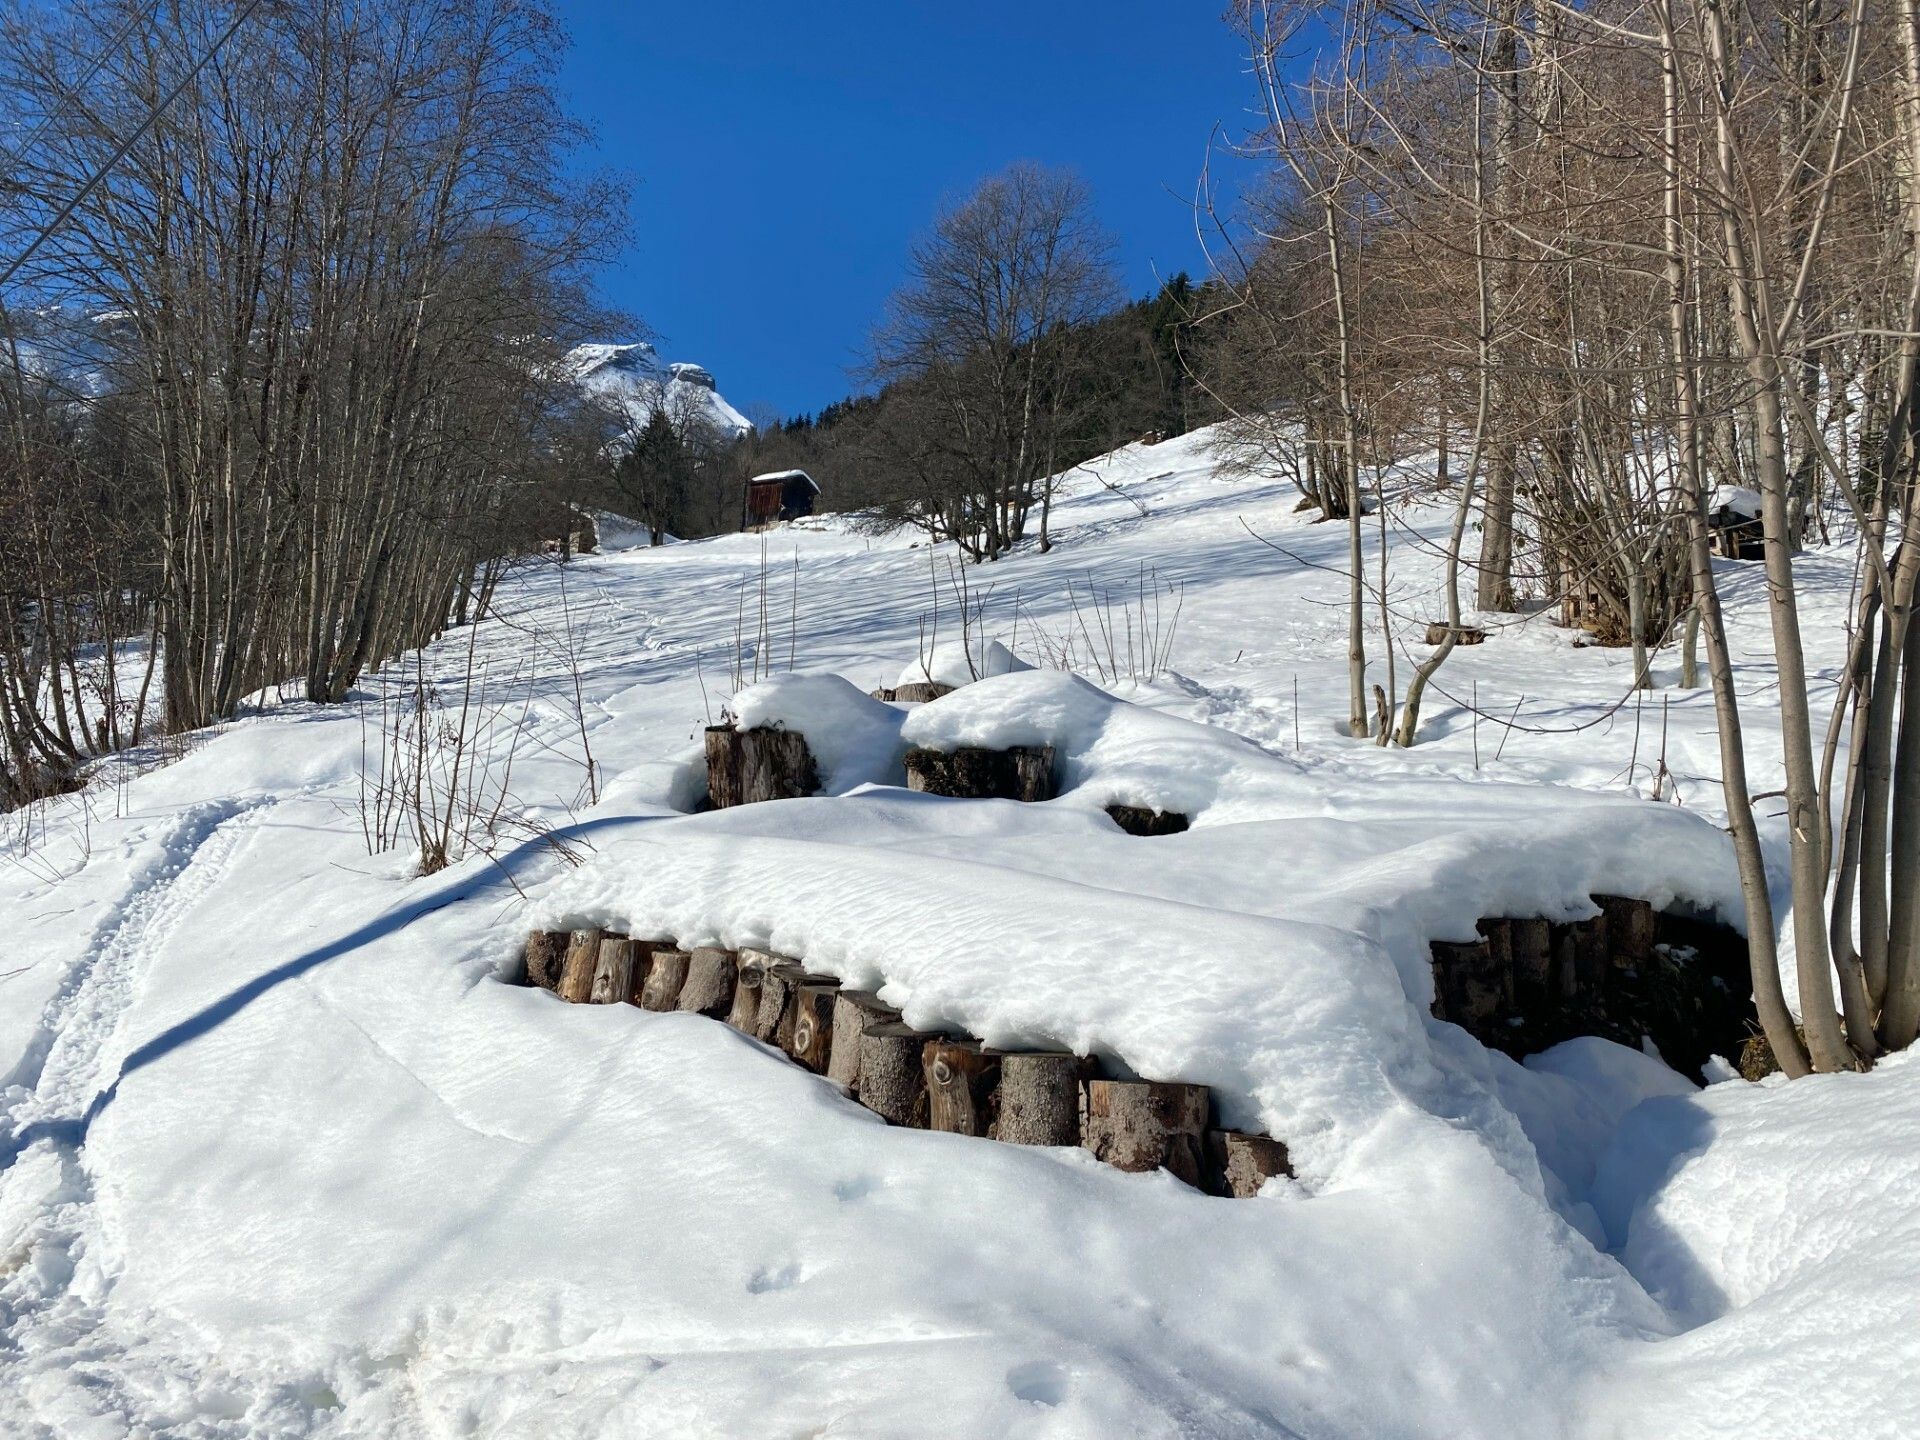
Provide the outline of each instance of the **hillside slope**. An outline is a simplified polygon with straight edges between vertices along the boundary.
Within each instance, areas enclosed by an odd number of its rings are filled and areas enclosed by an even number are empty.
[[[1710,705],[1661,658],[1651,699],[1631,701],[1627,662],[1531,617],[1456,655],[1430,701],[1422,745],[1399,753],[1344,737],[1344,531],[1306,523],[1285,485],[1219,470],[1200,437],[1122,450],[1069,479],[1053,550],[962,572],[944,549],[835,522],[528,567],[478,629],[449,636],[416,663],[455,708],[470,654],[485,677],[472,744],[481,812],[503,814],[486,849],[422,879],[406,849],[367,850],[382,821],[377,765],[409,677],[376,677],[358,708],[275,704],[197,740],[175,763],[46,807],[1,869],[0,1435],[1511,1436],[1905,1435],[1920,1431],[1920,1223],[1913,1212],[1920,1067],[1898,1058],[1868,1076],[1699,1089],[1642,1053],[1586,1039],[1517,1065],[1429,1017],[1425,947],[1507,907],[1572,916],[1596,889],[1737,910],[1718,812]],[[1211,1083],[1230,1117],[1287,1138],[1300,1178],[1230,1202],[1056,1152],[887,1128],[831,1088],[709,1020],[559,1002],[508,982],[528,926],[574,922],[782,951],[996,1043],[1062,1043],[1143,1074]],[[1048,805],[942,801],[867,782],[874,751],[819,735],[830,795],[697,815],[699,733],[743,680],[777,677],[738,703],[770,713],[858,714],[857,692],[795,671],[892,685],[923,650],[996,640],[1038,668],[973,685],[907,719],[913,733],[1013,736],[1025,725],[1061,746],[1070,789]],[[1413,500],[1390,517],[1401,679],[1433,607],[1443,515]],[[1757,575],[1727,570],[1751,726],[1765,729]],[[1120,834],[1099,808],[1123,794],[1192,808],[1191,832],[1148,842]],[[1808,622],[1837,663],[1847,557],[1809,556]]]

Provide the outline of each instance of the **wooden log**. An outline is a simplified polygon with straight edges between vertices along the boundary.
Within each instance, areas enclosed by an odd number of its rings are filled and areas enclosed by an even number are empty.
[[[1454,628],[1455,644],[1460,645],[1477,645],[1484,642],[1487,637],[1485,631],[1473,626],[1463,625]],[[1449,628],[1447,622],[1431,622],[1427,629],[1425,638],[1427,645],[1438,646],[1445,642]]]
[[[641,1005],[650,975],[653,954],[658,949],[672,948],[672,942],[641,941],[635,941],[636,949],[631,972],[629,990],[625,1000],[636,1007]]]
[[[1000,1055],[974,1040],[941,1040],[930,1041],[924,1048],[923,1057],[928,1099],[928,1128],[935,1131],[975,1136],[988,1136],[994,1116],[994,1099],[1000,1077]]]
[[[938,1034],[918,1030],[902,1022],[886,1022],[868,1026],[861,1034],[859,1077],[855,1095],[861,1104],[895,1125],[926,1129],[928,1110],[923,1054],[928,1043],[944,1038]]]
[[[625,1004],[631,997],[633,972],[639,948],[637,943],[627,937],[609,936],[603,938],[598,946],[596,966],[591,985],[590,1002],[597,1004]]]
[[[570,938],[570,932],[533,930],[529,933],[525,953],[525,984],[554,991],[559,983],[562,966]]]
[[[871,1025],[900,1021],[899,1011],[881,1002],[873,992],[844,990],[838,991],[833,1014],[833,1029],[827,1073],[828,1078],[852,1091],[856,1089],[860,1073],[861,1035]]]
[[[760,1008],[753,1032],[757,1038],[784,1050],[790,1050],[794,1024],[793,1004],[801,984],[812,978],[799,963],[789,960],[777,960],[763,969]]]
[[[738,967],[737,957],[733,951],[712,947],[698,947],[691,951],[685,980],[680,989],[676,1004],[677,1010],[702,1014],[714,1019],[724,1019],[729,1014],[734,996]]]
[[[724,725],[707,728],[705,737],[710,803],[717,808],[811,795],[819,789],[817,769],[802,733],[768,728],[741,731]]]
[[[1208,1091],[1205,1086],[1175,1083],[1094,1079],[1087,1083],[1086,1147],[1095,1157],[1124,1170],[1139,1172],[1163,1168],[1196,1188],[1203,1180],[1202,1141],[1208,1117]]]
[[[774,963],[774,958],[763,953],[744,949],[738,953],[734,998],[726,1019],[728,1025],[747,1034],[755,1034],[762,1000],[762,989],[767,965]]]
[[[1548,1002],[1552,969],[1551,926],[1544,919],[1529,918],[1507,920],[1510,953],[1512,958],[1516,1007],[1522,1012],[1537,1011]]]
[[[1226,1130],[1209,1130],[1206,1134],[1206,1188],[1209,1193],[1230,1198],[1252,1198],[1269,1178],[1293,1175],[1286,1146],[1270,1136]]]
[[[791,1005],[793,1020],[790,1041],[784,1048],[797,1063],[816,1074],[824,1073],[827,1069],[835,1035],[834,1018],[839,987],[837,981],[806,981],[798,987]]]
[[[1142,837],[1154,837],[1182,833],[1190,828],[1189,816],[1181,812],[1159,810],[1138,806],[1114,804],[1105,807],[1105,812],[1127,834]]]
[[[1435,976],[1435,999],[1432,1011],[1437,1017],[1455,1023],[1484,1039],[1493,1023],[1511,1011],[1511,964],[1502,965],[1487,938],[1471,942],[1433,941],[1430,946]]]
[[[640,999],[641,1008],[657,1012],[676,1010],[679,996],[688,974],[691,956],[684,950],[664,946],[653,950],[647,978]]]
[[[895,687],[889,697],[894,703],[926,703],[951,693],[955,687],[937,682],[910,682]]]
[[[905,762],[909,790],[959,798],[999,798],[1033,802],[1054,798],[1054,752],[1051,746],[994,750],[967,746],[948,752],[918,747],[908,750]]]
[[[1610,961],[1616,968],[1637,969],[1651,958],[1656,936],[1657,915],[1650,902],[1630,897],[1597,894],[1593,898],[1601,907],[1604,916],[1606,941]]]
[[[600,945],[604,932],[598,929],[582,929],[571,932],[568,947],[563,960],[557,992],[562,999],[572,1003],[585,1003],[591,998]]]
[[[1069,1146],[1081,1143],[1081,1086],[1090,1062],[1069,1052],[1013,1052],[1001,1056],[997,1119],[992,1135],[1003,1142],[1032,1145]]]

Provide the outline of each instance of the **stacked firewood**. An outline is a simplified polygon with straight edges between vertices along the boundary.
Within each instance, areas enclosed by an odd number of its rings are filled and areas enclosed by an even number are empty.
[[[1254,1196],[1269,1177],[1291,1174],[1285,1144],[1268,1136],[1211,1126],[1208,1086],[1101,1076],[1094,1062],[1066,1051],[1003,1051],[949,1030],[918,1030],[871,992],[846,989],[833,977],[809,971],[801,961],[754,949],[690,948],[590,929],[531,932],[526,945],[525,981],[573,1003],[632,1004],[648,1010],[692,1012],[729,1025],[779,1051],[894,1125],[1035,1145],[1081,1145],[1105,1162],[1128,1171],[1165,1170],[1213,1195]]]

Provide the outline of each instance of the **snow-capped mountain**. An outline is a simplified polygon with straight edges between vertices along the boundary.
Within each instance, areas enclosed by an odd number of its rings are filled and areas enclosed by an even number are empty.
[[[626,344],[590,343],[569,350],[565,361],[575,381],[589,394],[615,402],[627,412],[636,432],[661,405],[673,418],[694,417],[725,438],[742,437],[753,429],[752,424],[719,393],[713,375],[703,367],[687,363],[663,363],[652,345],[639,342]]]

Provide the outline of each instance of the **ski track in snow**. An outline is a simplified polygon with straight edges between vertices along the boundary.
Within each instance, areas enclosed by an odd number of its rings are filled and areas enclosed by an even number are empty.
[[[4,1092],[8,1103],[0,1136],[0,1217],[25,1207],[36,1197],[53,1202],[9,1251],[0,1252],[0,1398],[19,1385],[0,1428],[31,1414],[41,1423],[27,1434],[113,1434],[117,1406],[103,1413],[88,1399],[117,1388],[108,1379],[123,1352],[108,1340],[92,1237],[97,1234],[85,1148],[85,1128],[107,1099],[128,1051],[121,1029],[149,962],[196,906],[216,889],[271,801],[222,800],[191,807],[164,826],[151,861],[129,873],[119,904],[96,928],[43,1013],[40,1029]]]

